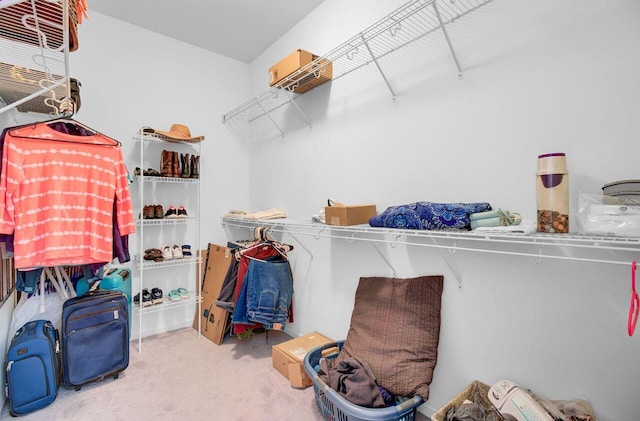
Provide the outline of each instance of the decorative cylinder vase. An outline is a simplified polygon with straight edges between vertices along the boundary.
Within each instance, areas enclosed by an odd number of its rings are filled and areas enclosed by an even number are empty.
[[[537,231],[547,233],[569,233],[569,178],[567,169],[565,153],[550,153],[538,156],[537,164],[536,183],[537,221]]]

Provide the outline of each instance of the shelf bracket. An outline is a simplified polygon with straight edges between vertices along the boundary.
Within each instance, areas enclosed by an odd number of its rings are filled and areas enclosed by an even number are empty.
[[[370,242],[371,245],[378,254],[391,270],[394,277],[398,277],[396,271],[394,267],[389,260],[381,251],[378,247],[376,243]]]
[[[447,248],[448,253],[445,253],[443,247],[441,247],[437,244],[436,239],[432,237],[431,239],[434,245],[438,251],[442,259],[446,264],[456,280],[459,290],[462,290],[462,278],[459,273],[453,261],[453,256],[457,250],[456,247],[456,243],[453,244],[453,246]]]
[[[373,61],[381,75],[384,81],[392,95],[392,100],[395,101],[396,97],[396,96],[388,80],[377,60],[363,34],[361,37]]]
[[[263,112],[267,117],[270,120],[280,133],[281,137],[284,138],[284,133],[283,131],[273,119],[266,111],[262,105],[262,104],[258,103],[259,106]]]
[[[432,4],[442,30],[452,55],[455,63],[458,70],[458,76],[460,80],[463,77],[462,70],[451,42],[446,28],[438,8],[436,0]]]
[[[311,127],[311,123],[310,121],[304,112],[303,112],[295,101],[291,93],[288,89],[284,89],[284,90],[289,98],[289,100],[294,106],[306,122],[309,127],[310,129]]]

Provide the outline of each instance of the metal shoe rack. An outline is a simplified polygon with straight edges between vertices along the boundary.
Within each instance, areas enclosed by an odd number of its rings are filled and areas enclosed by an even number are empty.
[[[284,137],[284,132],[270,114],[289,103],[295,108],[311,128],[310,121],[295,101],[297,95],[292,92],[304,77],[313,74],[318,77],[321,69],[332,63],[333,79],[337,79],[365,66],[372,64],[376,67],[394,99],[395,93],[380,64],[380,59],[436,31],[442,31],[458,71],[458,75],[462,78],[462,70],[447,32],[447,26],[463,16],[490,2],[492,0],[412,0],[402,6],[324,55],[318,58],[287,77],[277,84],[223,115],[222,119],[225,124],[243,126],[249,124],[259,118],[267,117]]]
[[[194,285],[196,280],[202,280],[199,250],[200,240],[200,197],[199,178],[188,178],[145,176],[143,170],[145,166],[145,151],[147,147],[156,149],[174,146],[201,155],[200,143],[184,142],[168,142],[142,132],[142,130],[133,137],[134,141],[139,142],[140,160],[138,165],[142,173],[134,178],[138,186],[139,216],[136,221],[139,244],[138,254],[134,258],[139,274],[139,283],[134,295],[138,293],[142,298],[142,290],[157,285],[149,285],[147,279],[147,271],[151,270],[156,271],[178,266],[187,267],[195,267],[196,279],[189,281],[184,281],[185,277],[180,278],[183,284],[178,286]],[[189,206],[189,216],[183,218],[143,219],[143,210],[146,196],[145,191],[150,188],[153,193],[157,189],[172,184],[183,184],[187,189],[189,185],[194,186],[196,197],[196,206]],[[169,229],[184,231],[185,240],[189,240],[192,247],[192,256],[188,258],[166,260],[159,262],[144,260],[144,250],[152,246],[145,244],[146,230],[162,230]],[[201,291],[199,287],[195,290],[189,289],[189,298],[176,301],[169,301],[167,297],[168,290],[163,290],[164,300],[162,304],[156,304],[145,307],[139,305],[135,305],[135,312],[138,316],[139,327],[138,344],[138,352],[142,351],[143,320],[146,315],[185,306],[196,305],[198,314],[201,314]],[[201,333],[200,318],[197,332]],[[151,276],[150,279],[158,279],[158,276]]]
[[[2,53],[0,57],[0,113],[17,107],[21,111],[30,111],[57,115],[73,109],[70,102],[69,69],[69,19],[68,0],[50,1],[46,2],[47,7],[37,8],[35,3],[46,3],[27,0],[2,0],[0,4],[0,49]],[[46,9],[46,13],[38,12]],[[42,30],[46,25],[47,31]]]

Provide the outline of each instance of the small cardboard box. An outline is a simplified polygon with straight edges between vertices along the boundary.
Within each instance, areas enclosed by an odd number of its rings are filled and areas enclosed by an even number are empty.
[[[268,85],[272,86],[300,68],[305,66],[313,61],[316,56],[309,52],[301,49],[298,49],[274,65],[269,68],[270,80]]]
[[[332,62],[325,59],[317,61],[319,62],[312,66],[309,74],[305,76],[297,82],[297,86],[294,87],[293,91],[297,93],[304,93],[317,86],[332,79]],[[315,59],[317,56],[314,56],[314,61]]]
[[[325,220],[326,224],[331,225],[343,226],[363,224],[368,224],[370,218],[377,215],[376,205],[358,205],[354,206],[329,206],[325,207]]]
[[[288,378],[292,386],[298,388],[303,388],[312,385],[312,381],[306,374],[303,364],[304,357],[309,351],[318,346],[334,342],[333,340],[317,332],[312,333],[272,346],[272,357],[273,367],[279,371],[284,376]]]

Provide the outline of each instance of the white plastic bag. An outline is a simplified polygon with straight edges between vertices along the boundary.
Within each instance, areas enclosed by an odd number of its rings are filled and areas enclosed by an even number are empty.
[[[39,281],[39,287],[30,297],[25,293],[23,293],[13,312],[11,323],[8,332],[8,337],[7,344],[9,345],[16,332],[25,324],[30,321],[42,319],[51,321],[56,330],[61,328],[61,322],[63,305],[66,300],[65,291],[49,292],[45,292],[44,287],[44,279],[47,274],[45,270]]]
[[[578,218],[581,234],[592,235],[634,237],[640,237],[640,206],[629,205],[625,202],[619,201],[614,197],[598,195],[579,194]]]

